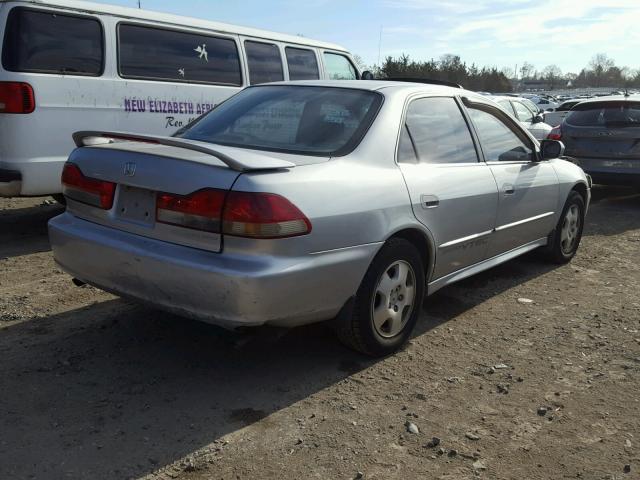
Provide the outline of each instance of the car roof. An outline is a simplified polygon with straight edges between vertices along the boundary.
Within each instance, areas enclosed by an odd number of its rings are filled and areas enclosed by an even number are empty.
[[[257,85],[258,86],[285,85],[314,86],[335,87],[373,91],[377,91],[385,89],[404,90],[411,92],[415,91],[420,92],[452,95],[459,95],[462,93],[467,96],[472,96],[475,98],[490,98],[468,90],[452,87],[440,85],[425,83],[384,80],[302,80],[300,81],[291,81],[275,82]]]
[[[580,101],[580,105],[583,105],[595,103],[616,102],[622,102],[626,101],[633,102],[640,102],[640,95],[631,95],[627,96],[617,95],[611,95],[607,96],[599,97],[587,99]]]
[[[251,37],[322,48],[349,53],[344,47],[332,43],[314,40],[299,36],[279,33],[253,28],[183,16],[162,13],[149,10],[115,6],[98,3],[75,0],[15,0],[15,4],[23,4],[31,6],[53,7],[86,13],[110,15],[130,19],[151,21],[167,25],[209,30],[220,33],[241,35]],[[0,5],[10,1],[14,4],[14,0],[0,0]]]

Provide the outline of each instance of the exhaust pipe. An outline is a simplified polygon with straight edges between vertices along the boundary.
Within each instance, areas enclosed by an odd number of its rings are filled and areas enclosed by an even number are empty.
[[[86,283],[74,277],[73,279],[72,277],[72,282],[75,286],[80,287],[82,287],[86,285]]]

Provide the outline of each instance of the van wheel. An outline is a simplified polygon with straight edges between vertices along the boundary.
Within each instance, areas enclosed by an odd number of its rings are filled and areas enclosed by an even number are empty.
[[[557,225],[551,236],[549,245],[546,247],[545,252],[550,260],[556,263],[561,264],[567,263],[575,256],[581,240],[583,230],[585,214],[585,206],[584,201],[581,195],[573,190],[568,197]]]
[[[66,205],[66,199],[64,195],[62,194],[53,194],[52,197],[56,202],[64,206]]]
[[[383,356],[395,352],[409,339],[420,313],[425,287],[425,268],[416,247],[406,240],[399,238],[391,238],[379,251],[369,268],[356,294],[351,314],[338,319],[335,329],[340,340],[349,347],[371,356]]]

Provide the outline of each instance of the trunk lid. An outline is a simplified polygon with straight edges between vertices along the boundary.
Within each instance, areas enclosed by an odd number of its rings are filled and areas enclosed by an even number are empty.
[[[120,230],[155,239],[215,252],[222,251],[222,234],[163,223],[156,222],[156,205],[158,193],[168,193],[176,195],[188,195],[204,189],[230,190],[238,177],[244,171],[249,171],[294,168],[295,163],[271,156],[267,153],[210,145],[193,150],[190,145],[178,146],[149,143],[140,140],[81,147],[75,150],[69,158],[69,162],[78,166],[84,176],[116,184],[112,209],[106,210],[69,199],[67,208],[69,212],[83,219]],[[205,153],[208,147],[220,157]],[[235,169],[230,167],[228,163],[235,165]]]

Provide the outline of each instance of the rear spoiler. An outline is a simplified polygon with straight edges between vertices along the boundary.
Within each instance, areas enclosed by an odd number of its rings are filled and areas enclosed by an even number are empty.
[[[78,131],[73,134],[73,139],[77,147],[89,146],[109,143],[113,140],[127,141],[156,144],[185,149],[213,156],[223,162],[231,169],[242,172],[256,170],[267,170],[292,168],[296,166],[294,163],[251,151],[243,151],[240,159],[234,155],[235,150],[230,147],[220,146],[205,142],[174,137],[140,134],[134,134],[123,132],[95,131]]]

